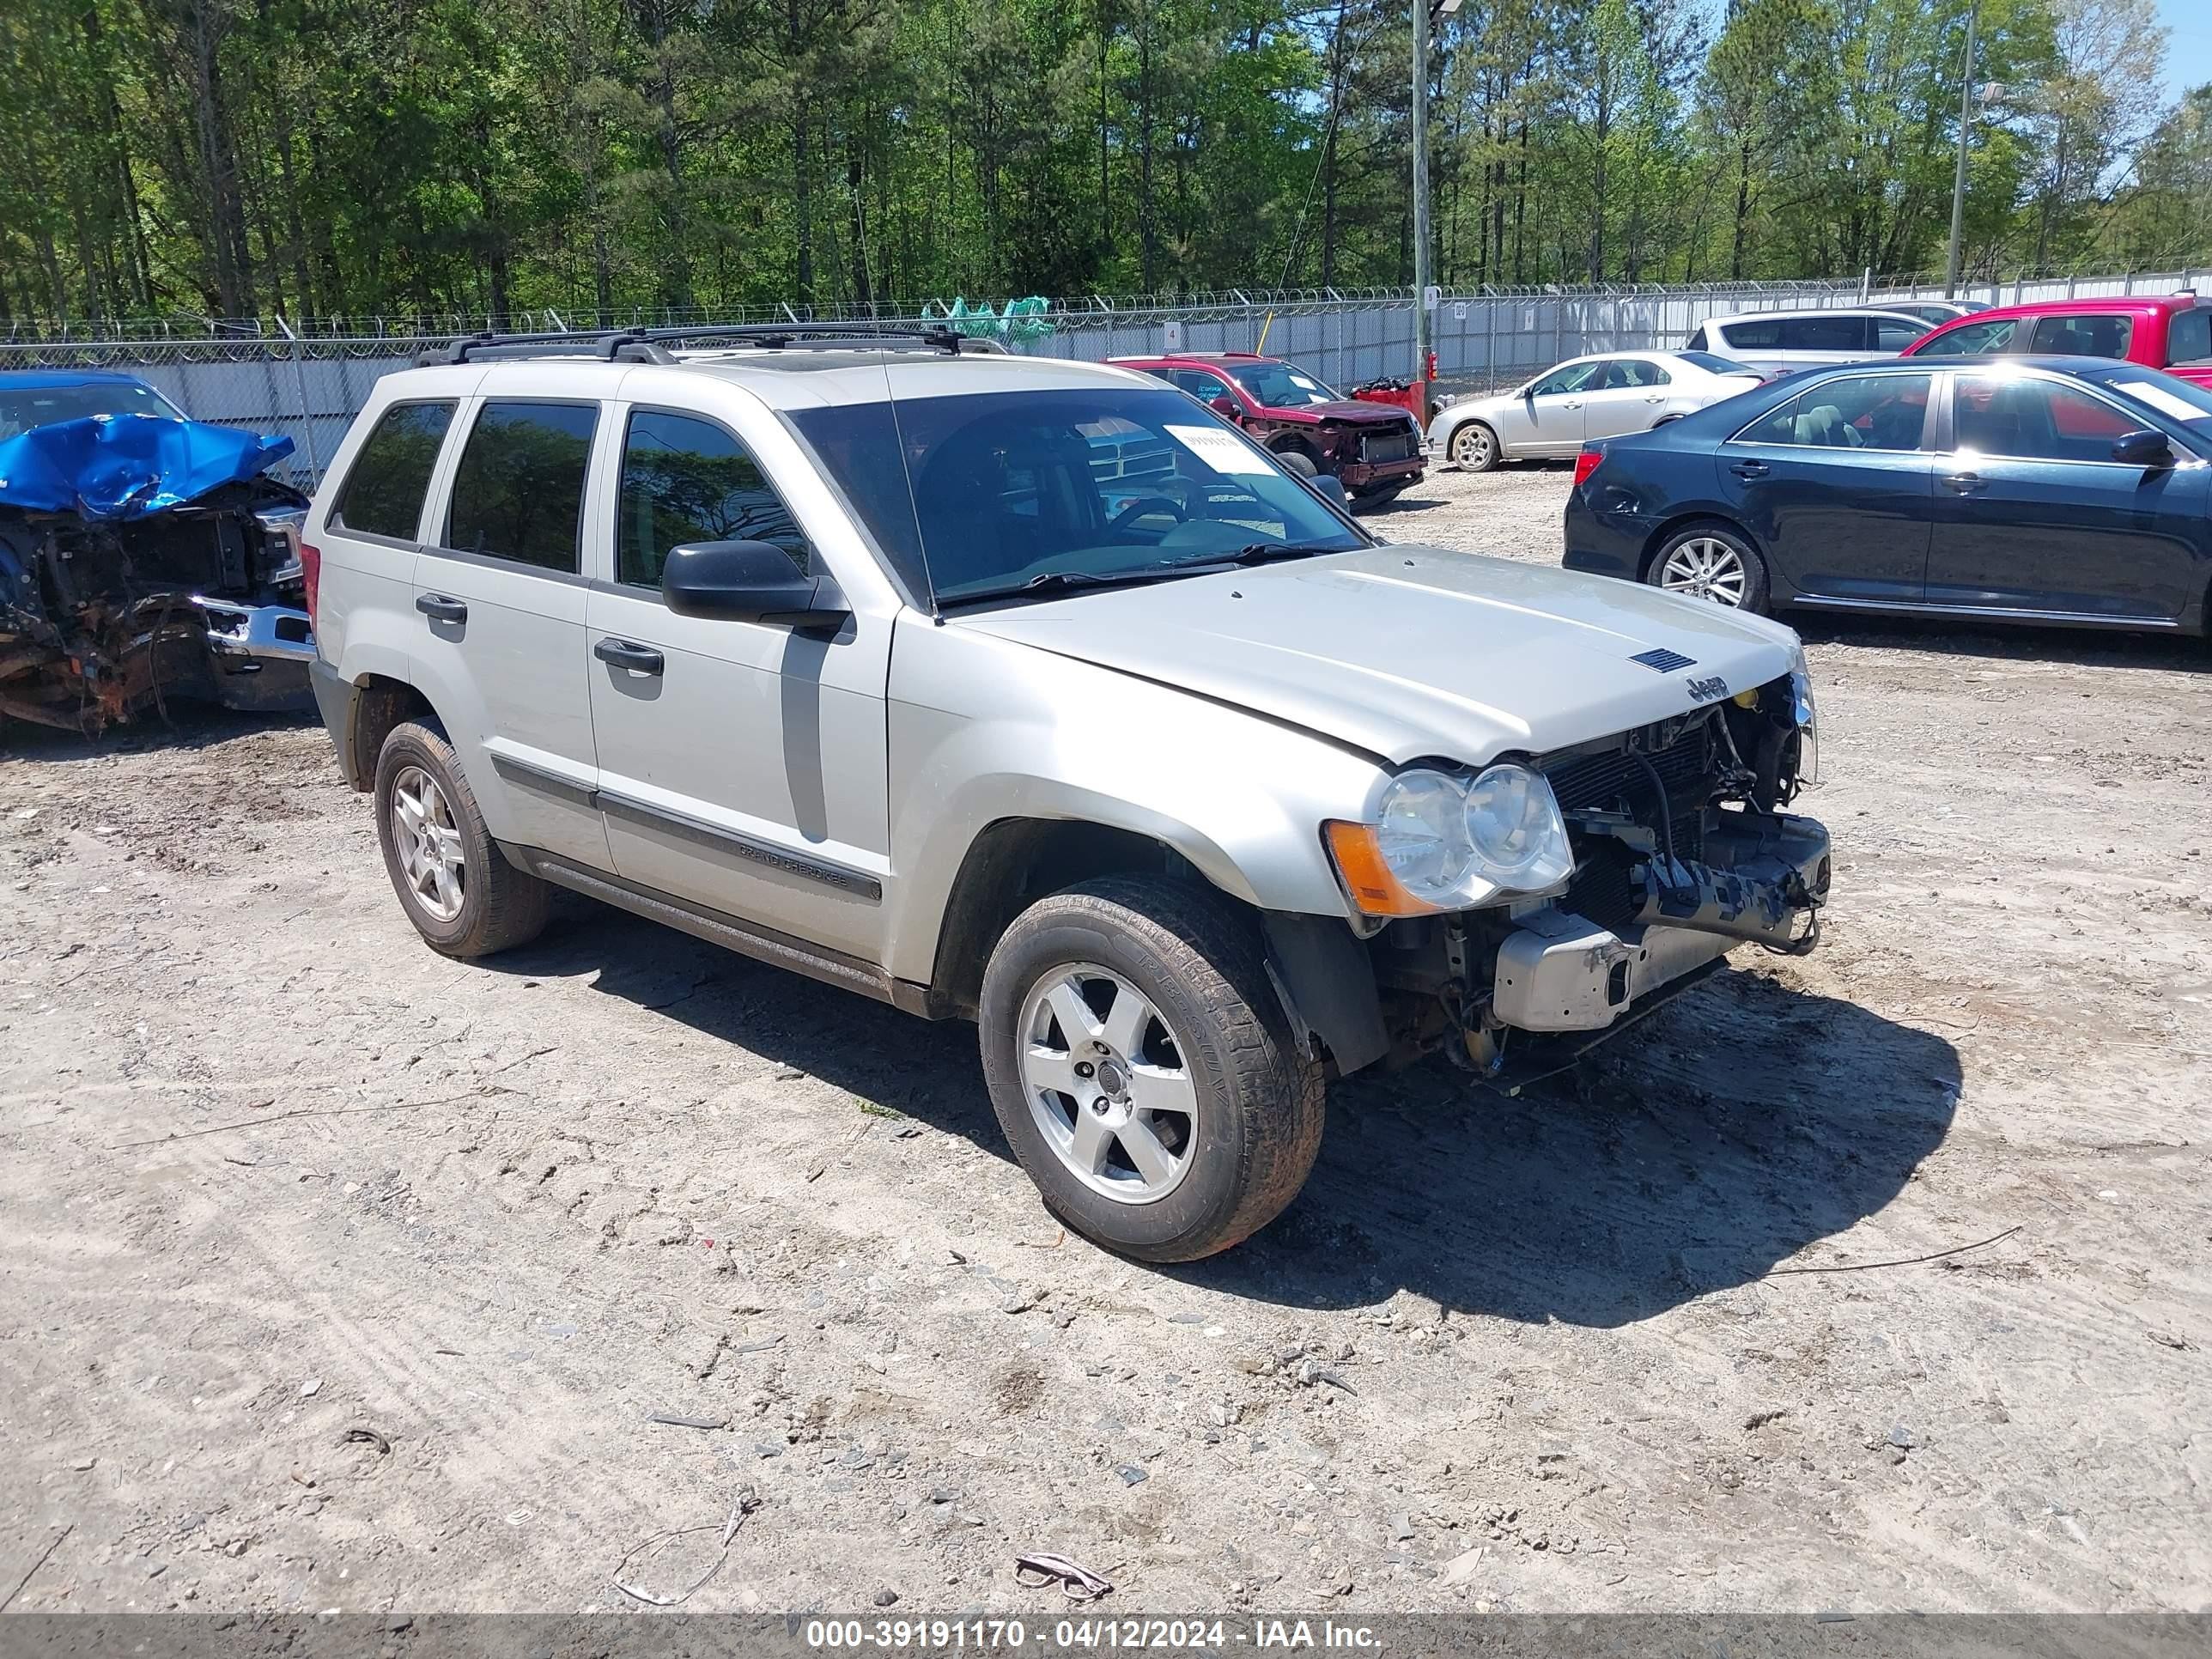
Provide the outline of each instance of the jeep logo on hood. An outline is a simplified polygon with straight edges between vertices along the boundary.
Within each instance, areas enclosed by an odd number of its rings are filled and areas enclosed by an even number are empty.
[[[1686,686],[1694,701],[1702,702],[1717,700],[1729,696],[1729,688],[1725,679],[1718,676],[1692,678],[1686,682]]]

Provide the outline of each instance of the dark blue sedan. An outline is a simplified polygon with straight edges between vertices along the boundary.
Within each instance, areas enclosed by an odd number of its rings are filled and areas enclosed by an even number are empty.
[[[1789,606],[2203,633],[2212,628],[2212,390],[2132,363],[2081,358],[1887,360],[1790,376],[1648,432],[1587,447],[1565,511],[1565,565],[1761,611]]]

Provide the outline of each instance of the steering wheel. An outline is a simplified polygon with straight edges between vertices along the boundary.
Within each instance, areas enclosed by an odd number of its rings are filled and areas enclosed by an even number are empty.
[[[1183,504],[1166,496],[1155,495],[1138,498],[1113,517],[1109,522],[1109,530],[1118,532],[1153,507],[1164,507],[1179,523],[1187,522],[1188,514]]]

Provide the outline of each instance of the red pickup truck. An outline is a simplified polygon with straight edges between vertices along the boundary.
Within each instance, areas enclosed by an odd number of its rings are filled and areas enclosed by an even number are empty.
[[[1945,324],[1920,337],[1899,355],[1912,357],[1993,354],[2093,356],[2135,362],[2203,384],[2212,384],[2212,306],[2202,304],[2193,292],[2156,297],[2110,296],[2046,301],[1984,310]]]

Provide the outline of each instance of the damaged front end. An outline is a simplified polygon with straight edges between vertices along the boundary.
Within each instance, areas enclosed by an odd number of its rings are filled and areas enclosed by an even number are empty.
[[[1394,921],[1367,943],[1392,1029],[1391,1049],[1401,1058],[1441,1047],[1455,1060],[1510,1089],[1553,1072],[1721,968],[1730,951],[1747,942],[1780,954],[1802,955],[1814,948],[1832,871],[1829,836],[1820,823],[1784,810],[1807,781],[1813,758],[1809,708],[1794,677],[1668,720],[1529,760],[1555,794],[1573,853],[1573,873],[1555,890],[1495,907]]]
[[[178,419],[135,414],[98,416],[40,427],[0,443],[0,714],[91,735],[183,697],[250,711],[297,711],[313,707],[307,668],[314,655],[297,547],[307,497],[264,472],[290,451],[290,442]]]

